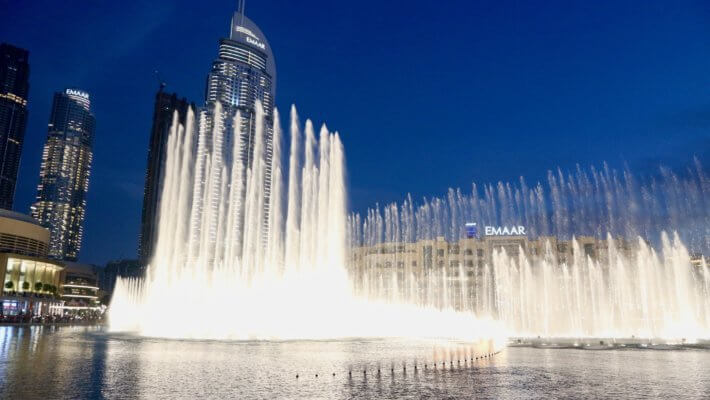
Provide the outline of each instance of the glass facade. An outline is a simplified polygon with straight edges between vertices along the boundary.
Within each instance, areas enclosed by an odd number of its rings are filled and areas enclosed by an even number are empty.
[[[3,284],[0,290],[0,320],[10,322],[29,322],[31,317],[38,317],[52,315],[60,315],[62,304],[59,298],[60,283],[62,279],[63,266],[45,259],[29,257],[15,254],[4,253],[0,255],[0,274],[3,278]]]
[[[62,267],[57,264],[33,259],[16,257],[8,257],[6,261],[3,285],[3,294],[12,293],[21,294],[28,293],[49,295],[55,293],[59,287],[60,283],[60,274]]]
[[[84,276],[76,275],[68,273],[66,277],[65,282],[63,285],[63,292],[62,297],[66,299],[83,299],[94,300],[98,299],[97,292],[99,288],[95,279],[88,278]]]
[[[271,161],[273,145],[273,113],[276,82],[276,71],[274,57],[268,42],[259,28],[241,12],[236,12],[232,18],[230,36],[219,41],[218,58],[213,61],[211,70],[208,75],[205,95],[206,103],[200,114],[200,136],[205,138],[207,143],[211,143],[211,132],[216,123],[222,126],[226,133],[224,142],[218,144],[229,154],[233,139],[230,135],[233,131],[234,117],[238,110],[241,116],[242,148],[240,149],[242,158],[249,165],[253,157],[256,126],[255,119],[255,105],[258,100],[264,109],[264,135],[266,166],[264,182],[265,203],[264,222],[265,228],[269,213],[268,207],[271,185]],[[239,217],[243,219],[243,212],[238,212]],[[221,107],[217,108],[217,102]]]
[[[162,87],[156,95],[155,101],[153,121],[150,139],[145,182],[139,245],[139,257],[141,265],[145,266],[150,262],[156,238],[158,223],[158,214],[166,154],[167,142],[175,111],[177,113],[179,122],[184,124],[188,110],[192,105],[185,99],[179,99],[177,95],[163,92]]]
[[[98,278],[98,268],[90,265],[67,262],[65,264],[64,281],[62,285],[61,298],[64,301],[63,308],[66,312],[72,313],[83,310],[84,311],[89,310],[98,311],[100,308]]]
[[[19,166],[27,119],[27,101],[29,89],[29,76],[28,51],[4,43],[0,45],[0,208],[12,210],[18,170]]]
[[[49,256],[53,258],[72,261],[77,259],[81,245],[91,164],[95,122],[94,116],[91,111],[89,93],[76,89],[67,89],[63,92],[55,93],[49,124],[47,139],[43,152],[36,202],[31,207],[33,217],[43,226],[50,230]]]

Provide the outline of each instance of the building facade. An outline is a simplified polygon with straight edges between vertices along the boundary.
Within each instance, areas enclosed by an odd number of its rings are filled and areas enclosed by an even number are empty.
[[[67,89],[63,92],[55,93],[49,123],[47,139],[43,151],[36,201],[31,207],[32,215],[39,223],[50,230],[49,256],[56,259],[76,261],[81,246],[86,206],[86,198],[93,155],[92,151],[95,125],[95,119],[90,106],[90,98],[87,92],[77,89]]]
[[[504,251],[508,256],[516,257],[522,253],[528,257],[543,256],[549,251],[559,263],[570,263],[574,255],[573,241],[559,239],[555,237],[542,237],[531,239],[522,235],[467,237],[451,243],[442,237],[431,240],[421,240],[414,243],[384,243],[372,246],[357,247],[350,250],[350,267],[358,269],[371,269],[408,268],[419,269],[444,268],[456,268],[463,267],[472,274],[477,270],[487,264],[492,264],[494,251]],[[605,260],[608,255],[609,244],[607,240],[587,236],[575,237],[575,241],[584,255],[596,260]],[[632,255],[633,245],[622,239],[614,239],[614,247],[628,256]]]
[[[29,65],[28,61],[29,55],[28,51],[2,42],[0,46],[0,209],[12,209],[13,205],[17,176],[19,167],[27,120],[27,102],[29,90]]]
[[[425,285],[440,279],[451,282],[449,287],[452,292],[465,292],[475,297],[490,277],[496,255],[504,254],[515,259],[522,255],[529,259],[553,259],[560,264],[568,264],[573,262],[575,255],[582,255],[596,261],[607,262],[609,258],[610,248],[628,258],[633,257],[636,245],[620,238],[610,241],[587,236],[578,237],[573,240],[564,240],[554,237],[540,237],[532,239],[524,235],[505,235],[465,237],[457,241],[447,241],[443,236],[430,240],[422,240],[412,243],[383,243],[372,246],[355,247],[350,249],[348,259],[348,271],[358,293],[368,292],[377,287],[381,288],[377,294],[386,298],[393,295],[390,291],[405,291],[412,279]],[[454,297],[456,307],[460,307],[462,299]],[[463,291],[461,285],[467,286]]]
[[[246,165],[250,165],[253,157],[256,129],[256,106],[257,100],[262,105],[264,116],[263,141],[264,139],[266,168],[263,185],[265,197],[264,226],[267,226],[269,211],[268,207],[271,187],[271,168],[273,145],[273,125],[274,101],[276,85],[276,70],[274,57],[267,39],[256,24],[245,16],[242,9],[234,13],[231,23],[229,38],[223,38],[219,40],[218,57],[213,62],[207,80],[205,95],[206,102],[200,113],[200,137],[204,138],[205,146],[198,146],[198,158],[201,152],[211,151],[213,129],[217,123],[224,131],[223,151],[228,152],[232,148],[234,117],[239,111],[242,136],[240,155]],[[244,217],[244,212],[238,212],[238,217],[241,222]],[[208,206],[218,207],[216,203]],[[243,172],[246,178],[246,168]],[[220,181],[212,184],[219,185]]]
[[[29,216],[6,210],[0,210],[0,277],[3,277],[3,284],[0,290],[0,317],[4,319],[17,320],[20,316],[27,317],[41,315],[57,315],[62,313],[62,303],[59,298],[62,279],[63,264],[46,258],[49,242],[49,232]]]
[[[0,210],[0,252],[5,252],[30,256],[43,257],[48,256],[49,231],[45,228],[37,224],[35,220],[27,215],[7,210]]]
[[[65,262],[61,280],[61,299],[63,303],[62,308],[65,314],[90,318],[96,318],[100,316],[102,309],[100,304],[99,281],[100,269],[94,265],[84,264],[73,262]]]
[[[156,95],[151,133],[148,152],[148,156],[146,172],[139,244],[139,262],[144,266],[150,262],[157,234],[159,206],[163,183],[162,178],[164,173],[167,143],[174,116],[177,115],[179,123],[184,124],[188,109],[194,106],[184,98],[180,99],[175,93],[165,93],[162,86]]]

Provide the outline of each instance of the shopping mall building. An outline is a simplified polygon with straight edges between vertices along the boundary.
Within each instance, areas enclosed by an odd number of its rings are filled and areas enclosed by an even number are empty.
[[[54,315],[61,314],[62,301],[57,297],[61,286],[61,275],[64,268],[62,263],[47,258],[49,239],[49,231],[41,226],[29,216],[7,210],[0,210],[0,276],[5,277],[0,292],[0,299],[2,303],[0,310],[3,316],[24,315]]]
[[[93,310],[98,309],[97,271],[88,266],[49,259],[48,254],[50,234],[48,230],[40,225],[30,216],[7,210],[0,209],[0,277],[3,277],[3,284],[0,288],[0,317],[33,316],[61,316],[69,310]]]

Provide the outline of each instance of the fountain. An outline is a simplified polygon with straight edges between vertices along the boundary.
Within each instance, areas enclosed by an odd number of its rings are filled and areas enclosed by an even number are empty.
[[[416,207],[409,196],[401,205],[393,204],[384,207],[384,217],[378,206],[363,217],[355,213],[348,217],[348,236],[353,255],[350,261],[358,283],[356,292],[370,298],[394,299],[423,306],[451,307],[500,320],[505,326],[509,336],[525,338],[605,338],[686,343],[710,340],[710,270],[704,257],[696,257],[693,263],[687,245],[698,252],[706,252],[710,245],[710,183],[698,159],[683,179],[663,168],[659,177],[645,181],[637,179],[628,170],[621,174],[605,166],[600,170],[549,173],[547,189],[540,184],[531,189],[522,177],[518,185],[507,183],[485,186],[481,197],[475,184],[469,196],[451,188],[446,198],[426,199]],[[488,228],[477,237],[467,237],[465,226],[473,221]],[[490,234],[507,230],[490,226],[519,227],[500,239]]]
[[[303,135],[296,111],[292,107],[290,122],[290,151],[287,176],[282,164],[282,132],[276,110],[272,138],[266,138],[261,107],[257,104],[254,143],[246,143],[239,112],[234,117],[235,132],[224,133],[219,118],[211,131],[201,129],[191,109],[183,127],[175,117],[169,136],[156,251],[144,279],[118,279],[110,307],[109,318],[110,330],[154,337],[208,339],[322,339],[356,337],[410,337],[463,339],[475,341],[494,339],[497,347],[503,343],[501,326],[491,319],[478,319],[471,313],[412,304],[355,297],[346,268],[346,191],[344,183],[344,152],[338,133],[332,133],[323,125],[317,139],[312,122],[306,121]],[[253,146],[251,162],[245,161],[243,148]],[[265,175],[271,173],[271,187],[264,187]],[[267,165],[265,154],[270,151],[273,155],[271,165]],[[282,182],[286,175],[288,179],[287,191]]]
[[[502,319],[516,336],[527,336],[607,338],[637,338],[660,339],[679,343],[684,339],[691,342],[710,338],[710,273],[706,264],[696,268],[691,266],[689,254],[677,235],[671,238],[664,234],[662,240],[662,250],[660,254],[640,238],[634,251],[627,255],[617,249],[611,237],[607,241],[608,255],[600,260],[594,260],[584,254],[577,241],[573,241],[573,259],[563,263],[558,261],[551,246],[547,246],[545,253],[538,257],[529,257],[522,253],[517,257],[508,256],[503,250],[495,252],[489,270],[490,281],[484,283],[493,299],[482,314],[494,314]]]

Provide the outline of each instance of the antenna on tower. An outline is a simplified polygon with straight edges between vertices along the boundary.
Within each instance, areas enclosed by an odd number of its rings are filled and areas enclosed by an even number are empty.
[[[163,90],[166,86],[166,84],[161,78],[160,72],[157,70],[155,70],[154,73],[159,84],[159,92],[162,92]]]
[[[243,26],[243,21],[245,14],[244,15],[245,7],[245,0],[238,0],[238,12],[240,16],[240,19],[239,24]]]

